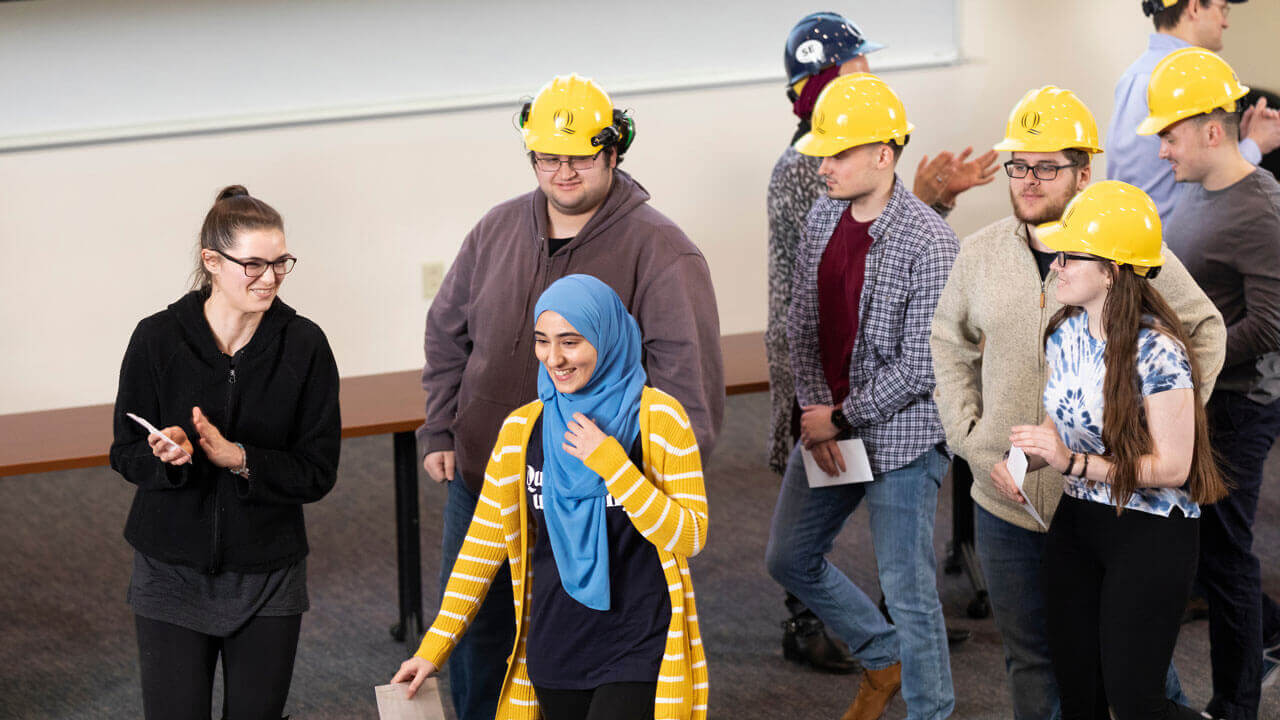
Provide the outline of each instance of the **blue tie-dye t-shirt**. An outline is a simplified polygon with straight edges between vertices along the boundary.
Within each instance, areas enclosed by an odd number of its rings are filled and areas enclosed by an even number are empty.
[[[1087,313],[1082,311],[1063,322],[1048,339],[1045,355],[1051,371],[1043,397],[1045,411],[1052,418],[1065,445],[1072,451],[1102,455],[1107,453],[1102,438],[1105,341],[1095,339],[1089,334]],[[1145,328],[1139,331],[1137,361],[1142,397],[1174,389],[1194,389],[1187,351],[1178,341],[1163,333]],[[1130,498],[1125,508],[1166,516],[1177,506],[1187,517],[1199,517],[1200,509],[1184,490],[1175,488],[1140,488]],[[1094,483],[1091,487],[1081,478],[1068,477],[1064,489],[1067,496],[1114,506],[1108,483]]]

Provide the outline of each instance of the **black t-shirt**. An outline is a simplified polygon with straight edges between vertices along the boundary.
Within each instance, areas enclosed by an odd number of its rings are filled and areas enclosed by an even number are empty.
[[[554,255],[562,248],[574,240],[576,236],[572,236],[567,238],[548,238],[548,255],[549,257]]]
[[[640,534],[621,505],[607,495],[606,524],[608,538],[611,610],[600,612],[584,606],[564,591],[548,537],[542,505],[542,418],[537,419],[527,449],[526,490],[531,511],[537,526],[537,536],[532,551],[533,584],[527,647],[527,670],[533,685],[551,689],[584,690],[615,682],[655,682],[662,661],[671,614],[667,585],[656,548]],[[638,436],[629,456],[638,469],[643,467],[641,441]]]
[[[1042,282],[1047,278],[1050,268],[1056,257],[1056,252],[1048,252],[1040,251],[1032,247],[1031,249],[1037,263]]]

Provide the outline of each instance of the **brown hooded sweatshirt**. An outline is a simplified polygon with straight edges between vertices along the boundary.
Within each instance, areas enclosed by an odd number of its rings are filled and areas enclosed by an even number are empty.
[[[612,187],[602,205],[573,240],[548,257],[547,198],[539,188],[493,207],[468,234],[427,314],[424,348],[423,386],[427,393],[425,424],[416,431],[423,453],[454,449],[458,470],[470,488],[479,493],[486,464],[504,418],[515,409],[537,398],[537,363],[533,349],[533,309],[540,294],[555,280],[572,273],[592,274],[614,289],[638,323],[643,340],[642,360],[648,374],[647,384],[670,393],[686,408],[705,463],[723,422],[724,385],[717,306],[707,264],[700,251],[671,220],[648,205],[649,193],[627,173],[615,169]]]

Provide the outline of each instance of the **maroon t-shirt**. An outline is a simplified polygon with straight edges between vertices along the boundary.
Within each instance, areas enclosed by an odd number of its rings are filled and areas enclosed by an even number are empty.
[[[859,302],[865,276],[865,262],[872,240],[868,231],[873,221],[864,223],[857,221],[847,211],[842,214],[825,250],[818,268],[817,285],[819,305],[818,335],[823,369],[835,405],[840,405],[849,393],[849,368],[858,328]]]

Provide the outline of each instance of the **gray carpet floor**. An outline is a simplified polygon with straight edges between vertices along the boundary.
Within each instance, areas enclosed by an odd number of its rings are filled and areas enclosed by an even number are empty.
[[[0,718],[132,718],[142,716],[133,621],[124,599],[132,552],[120,535],[132,494],[131,487],[107,468],[0,478]],[[712,519],[709,547],[691,563],[711,675],[711,718],[798,720],[839,717],[856,691],[856,677],[816,674],[781,658],[782,591],[767,577],[762,560],[779,480],[763,467],[762,441],[767,415],[766,394],[730,397],[723,440],[707,472]],[[308,568],[312,609],[305,617],[288,710],[296,718],[375,718],[374,685],[385,683],[418,642],[395,643],[387,632],[397,613],[391,439],[386,436],[345,441],[338,485],[330,496],[306,509],[312,551]],[[990,620],[970,620],[964,614],[971,595],[965,576],[940,574],[940,587],[949,624],[970,629],[974,637],[951,651],[958,718],[1008,718],[1010,714],[999,636]],[[832,560],[876,598],[875,570],[865,509],[851,517],[833,552]],[[1203,621],[1183,626],[1175,661],[1190,699],[1201,706],[1210,696],[1207,629]],[[424,592],[429,616],[436,604],[442,489],[424,478],[421,495]],[[1265,489],[1257,523],[1257,549],[1263,560],[1264,588],[1280,595],[1280,493]],[[940,498],[935,542],[940,561],[951,533],[950,487],[945,484]],[[1265,689],[1261,718],[1280,718],[1280,688]],[[1272,454],[1267,477],[1280,475],[1280,454]],[[904,718],[905,708],[897,698],[886,717]]]

